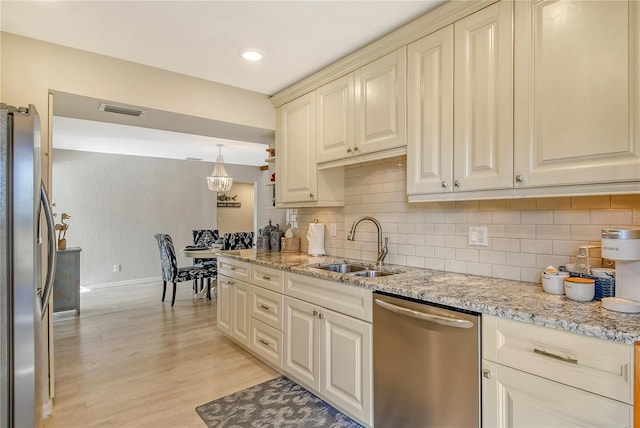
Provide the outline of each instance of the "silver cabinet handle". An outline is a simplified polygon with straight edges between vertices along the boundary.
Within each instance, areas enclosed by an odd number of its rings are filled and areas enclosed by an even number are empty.
[[[573,358],[565,357],[545,351],[540,349],[534,348],[533,352],[540,355],[562,361],[567,363],[574,364],[578,365],[578,360]]]
[[[454,182],[454,186],[458,188],[462,185],[461,184],[460,180],[455,180]]]
[[[353,152],[358,151],[359,151],[359,148],[356,146],[355,145],[353,150],[355,151]]]
[[[264,310],[269,311],[270,311],[270,307],[269,306],[264,304],[260,304],[259,307]]]
[[[491,374],[490,370],[486,369],[484,369],[482,370],[483,376],[484,378],[491,379]]]
[[[349,149],[348,147],[346,151],[348,152],[346,153],[351,153],[352,151],[353,150],[349,147]]]
[[[309,196],[310,199],[313,199],[314,198],[314,194],[312,193],[310,193]]]
[[[471,328],[475,325],[470,321],[462,319],[445,317],[426,313],[402,307],[377,299],[375,299],[375,303],[381,307],[395,313],[424,321],[436,323],[438,324],[456,328]]]
[[[523,183],[524,181],[524,176],[519,174],[515,176],[515,181],[518,183]]]
[[[313,316],[316,317],[318,316],[318,312],[317,310],[313,310]]]
[[[448,182],[445,180],[441,182],[441,187],[443,188],[447,188],[448,186]]]
[[[235,266],[228,266],[228,269],[232,271],[235,271],[236,270]]]
[[[268,276],[266,276],[262,275],[264,276],[260,276],[260,278],[268,281],[272,279]]]
[[[257,340],[264,345],[267,346],[269,346],[269,342],[263,339],[261,339]]]
[[[227,283],[226,284],[231,286],[235,283],[234,282],[229,280],[225,282]]]

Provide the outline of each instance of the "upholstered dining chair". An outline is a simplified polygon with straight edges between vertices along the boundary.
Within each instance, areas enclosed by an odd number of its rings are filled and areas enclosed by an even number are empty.
[[[176,283],[186,281],[205,279],[207,280],[207,285],[210,289],[210,281],[217,278],[217,267],[214,265],[196,265],[178,268],[174,245],[169,234],[156,234],[154,235],[159,247],[162,270],[163,288],[162,301],[165,300],[167,282],[173,283],[173,293],[171,306],[174,306],[176,293]]]
[[[218,241],[219,237],[219,233],[217,229],[200,229],[192,231],[193,235],[193,245],[200,245],[210,247]],[[194,258],[194,264],[216,264],[216,258]]]
[[[253,247],[255,232],[245,232],[225,233],[223,239],[223,250],[231,250],[248,249]]]

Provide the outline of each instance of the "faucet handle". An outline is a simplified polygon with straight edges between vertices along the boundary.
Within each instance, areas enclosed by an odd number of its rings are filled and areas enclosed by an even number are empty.
[[[388,237],[385,237],[385,242],[383,247],[381,248],[380,253],[378,256],[378,264],[381,265],[383,264],[384,260],[388,253]]]

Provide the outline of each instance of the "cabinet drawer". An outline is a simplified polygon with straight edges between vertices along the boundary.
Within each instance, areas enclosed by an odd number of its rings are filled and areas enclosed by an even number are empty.
[[[251,316],[274,328],[282,331],[283,327],[283,320],[282,313],[284,296],[280,294],[254,286],[253,285],[251,304]]]
[[[230,258],[219,256],[217,260],[218,268],[218,273],[226,276],[245,281],[246,282],[250,282],[250,277],[251,265],[247,262]]]
[[[567,332],[490,316],[483,316],[483,358],[507,366],[630,404],[632,403],[633,373],[633,351],[631,346],[579,335]]]
[[[251,342],[250,349],[256,354],[279,368],[282,368],[283,344],[283,333],[255,319],[252,319],[251,336]]]
[[[362,288],[345,284],[287,272],[285,276],[285,294],[343,314],[351,316],[365,321],[372,322],[372,292],[370,289]]]
[[[251,273],[252,277],[251,283],[278,293],[284,293],[284,271],[259,265],[253,264]]]

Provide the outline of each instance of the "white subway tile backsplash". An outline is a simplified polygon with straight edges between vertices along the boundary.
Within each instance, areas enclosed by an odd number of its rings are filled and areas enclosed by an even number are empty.
[[[590,224],[590,212],[584,210],[580,211],[574,210],[568,210],[566,211],[554,211],[554,224],[568,224],[572,225],[583,224]]]
[[[377,249],[377,233],[373,224],[366,222],[359,226],[356,241],[346,241],[346,234],[354,220],[361,215],[372,215],[382,223],[383,236],[390,237],[388,263],[540,283],[540,272],[548,265],[557,266],[568,263],[575,254],[579,245],[600,242],[601,228],[640,226],[640,195],[567,197],[449,202],[407,203],[405,157],[398,158],[345,167],[345,206],[337,208],[309,208],[290,210],[304,236],[310,222],[318,218],[322,223],[338,223],[338,237],[326,237],[325,247],[329,255],[375,261]],[[489,238],[489,247],[468,247],[468,230],[470,226],[486,226]],[[309,246],[304,241],[301,248],[305,249]]]
[[[492,265],[484,263],[476,263],[470,262],[472,263],[467,263],[467,273],[470,274],[490,277],[492,274]]]
[[[571,230],[569,225],[558,225],[538,224],[535,229],[536,233],[535,234],[537,239],[552,239],[554,240],[569,239],[571,234]]]
[[[527,253],[533,253],[537,254],[541,253],[546,254],[551,254],[553,247],[553,240],[538,240],[522,239],[521,242],[521,251]]]

